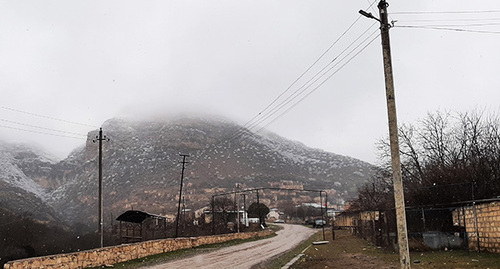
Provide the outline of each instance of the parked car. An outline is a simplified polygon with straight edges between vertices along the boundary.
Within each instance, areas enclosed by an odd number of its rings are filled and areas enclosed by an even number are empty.
[[[314,227],[315,220],[313,219],[307,219],[304,224],[307,225],[313,225]]]
[[[326,225],[326,221],[321,219],[317,219],[316,221],[315,219],[313,226],[314,228],[323,227]]]
[[[285,223],[285,221],[280,219],[278,219],[273,222],[275,223]]]

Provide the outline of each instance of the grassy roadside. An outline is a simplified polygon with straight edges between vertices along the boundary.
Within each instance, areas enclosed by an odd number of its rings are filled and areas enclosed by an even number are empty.
[[[315,245],[308,248],[301,259],[291,267],[297,269],[304,268],[322,268],[340,268],[344,269],[353,268],[363,268],[367,269],[372,268],[383,269],[400,268],[399,261],[399,254],[384,250],[360,238],[350,235],[349,231],[336,230],[336,240],[331,241],[331,234],[329,230],[327,234],[327,239],[330,240],[329,244],[323,245]],[[468,252],[462,250],[454,251],[441,251],[411,252],[410,255],[413,269],[423,269],[431,268],[440,269],[479,268],[500,269],[500,254]],[[322,240],[322,234],[316,234],[316,240]]]
[[[268,236],[255,238],[245,239],[238,239],[216,244],[212,244],[200,246],[193,248],[180,250],[157,254],[116,264],[112,265],[112,268],[122,268],[126,269],[133,268],[139,268],[145,266],[151,266],[178,259],[187,258],[203,253],[214,251],[221,248],[228,247],[244,243],[270,238],[276,236],[275,233]],[[269,229],[273,230],[275,232],[282,229],[282,227],[274,225],[269,225]],[[105,267],[92,267],[86,269],[92,269],[103,268]]]

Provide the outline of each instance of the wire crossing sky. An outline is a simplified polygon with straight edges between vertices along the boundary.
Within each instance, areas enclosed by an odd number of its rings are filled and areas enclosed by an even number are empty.
[[[173,117],[180,114],[217,115],[234,121],[253,131],[268,130],[310,146],[376,163],[377,159],[375,142],[388,133],[385,101],[382,56],[376,21],[361,17],[358,12],[361,8],[378,16],[376,1],[358,0],[341,2],[321,0],[312,2],[291,0],[263,1],[198,0],[188,1],[61,1],[10,1],[0,0],[0,108],[0,141],[35,143],[59,158],[64,158],[71,150],[85,143],[85,134],[98,128],[108,119],[115,117],[147,120]],[[440,1],[423,0],[419,1],[389,1],[389,18],[394,24],[391,36],[398,119],[400,123],[414,122],[435,110],[466,111],[478,108],[497,113],[500,105],[499,77],[500,63],[500,2],[491,0],[471,2],[446,0]]]

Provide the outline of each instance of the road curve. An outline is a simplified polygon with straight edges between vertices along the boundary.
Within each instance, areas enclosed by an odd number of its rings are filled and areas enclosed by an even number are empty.
[[[315,233],[315,230],[300,225],[282,224],[284,229],[277,232],[277,236],[271,238],[250,242],[220,249],[212,252],[201,254],[188,258],[176,260],[161,264],[148,267],[144,267],[149,269],[178,268],[217,268],[215,269],[232,268],[245,269],[265,261],[275,256],[283,253],[291,249]]]

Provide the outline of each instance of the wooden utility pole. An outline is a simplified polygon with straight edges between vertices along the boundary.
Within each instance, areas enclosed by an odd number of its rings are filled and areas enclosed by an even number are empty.
[[[94,143],[98,141],[99,142],[98,161],[98,181],[99,179],[98,188],[98,223],[99,245],[101,249],[103,246],[103,210],[102,187],[102,141],[107,140],[105,141],[109,141],[109,139],[105,136],[103,136],[102,128],[100,128],[98,136],[93,141]]]
[[[181,176],[180,185],[179,195],[178,206],[176,221],[176,227],[175,238],[179,237],[178,236],[178,232],[180,216],[181,205],[182,197],[183,180],[184,176],[185,164],[189,162],[186,162],[186,157],[190,157],[188,156],[190,155],[180,154],[181,157],[183,157],[182,164]]]
[[[389,32],[390,26],[388,19],[387,8],[389,5],[385,0],[381,0],[378,5],[380,19],[375,18],[371,13],[360,10],[360,14],[369,18],[375,19],[380,22],[383,56],[386,93],[389,131],[393,177],[394,194],[397,223],[398,245],[399,249],[401,269],[410,269],[410,261],[406,220],[404,196],[401,171],[400,154],[399,150],[398,131],[396,107],[391,53]]]

